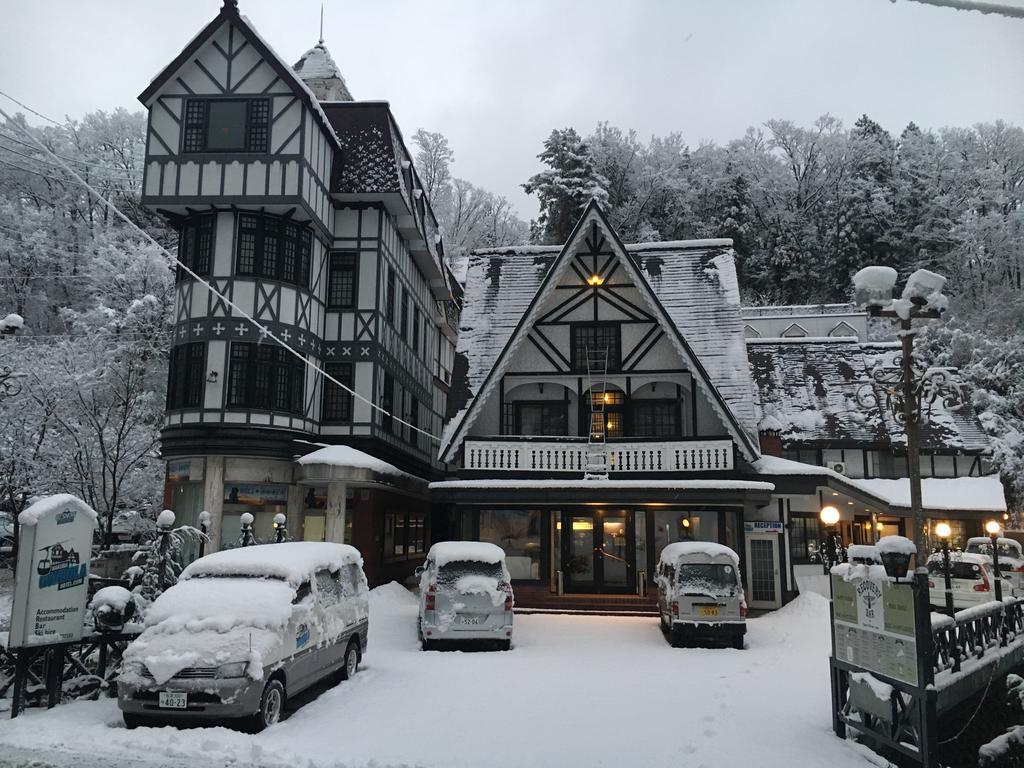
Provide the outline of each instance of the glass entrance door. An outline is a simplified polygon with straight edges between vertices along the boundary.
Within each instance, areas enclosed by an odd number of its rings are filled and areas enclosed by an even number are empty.
[[[636,546],[632,513],[615,511],[564,515],[563,524],[569,531],[563,530],[561,535],[564,589],[567,593],[632,593],[636,587]]]

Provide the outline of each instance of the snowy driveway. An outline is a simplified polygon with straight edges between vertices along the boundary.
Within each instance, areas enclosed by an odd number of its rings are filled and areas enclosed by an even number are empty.
[[[372,592],[370,649],[355,680],[328,690],[270,730],[254,737],[222,728],[124,730],[114,699],[65,705],[48,712],[34,710],[14,721],[0,720],[0,765],[53,765],[196,766],[258,765],[272,767],[435,766],[439,768],[565,766],[784,767],[822,765],[838,768],[869,766],[864,752],[835,738],[830,731],[827,600],[809,594],[776,613],[749,622],[748,650],[671,649],[660,635],[656,619],[544,615],[516,616],[515,650],[507,653],[421,653],[415,639],[415,600],[394,583]]]

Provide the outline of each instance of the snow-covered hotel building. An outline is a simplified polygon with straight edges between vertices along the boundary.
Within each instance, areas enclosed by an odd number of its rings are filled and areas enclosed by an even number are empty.
[[[506,549],[520,607],[649,610],[653,568],[664,544],[682,539],[720,541],[739,552],[751,607],[773,609],[795,594],[802,568],[820,573],[818,512],[826,502],[840,508],[845,541],[868,541],[881,532],[912,535],[903,433],[875,388],[873,371],[894,366],[897,347],[850,306],[742,308],[730,240],[623,244],[597,204],[591,205],[564,246],[506,248],[472,253],[463,287],[444,265],[443,238],[388,103],[355,101],[322,43],[289,67],[228,0],[220,12],[141,93],[150,116],[143,201],[179,230],[179,258],[200,278],[179,271],[163,453],[167,461],[167,503],[187,523],[209,510],[213,550],[236,541],[242,512],[254,513],[257,537],[269,541],[274,514],[285,513],[291,538],[351,542],[362,551],[371,583],[408,577],[432,540],[463,538],[490,541]],[[932,519],[949,519],[961,540],[1006,508],[999,479],[985,475],[988,445],[973,413],[937,408],[924,435],[924,503]],[[269,333],[356,391],[354,397],[285,351]]]
[[[167,503],[183,521],[195,524],[202,509],[210,512],[213,550],[237,540],[242,512],[254,513],[256,536],[273,541],[273,517],[284,512],[292,538],[346,540],[363,550],[368,573],[376,581],[405,576],[422,559],[429,536],[429,480],[442,474],[433,443],[409,424],[436,435],[442,430],[458,320],[458,287],[446,267],[436,220],[388,103],[354,101],[322,41],[291,67],[272,50],[230,0],[139,96],[149,112],[143,203],[166,218],[179,232],[179,257],[201,280],[179,269],[162,455],[167,459]],[[270,333],[358,393],[359,398],[332,384],[272,340]]]
[[[877,534],[912,534],[904,439],[871,375],[876,368],[896,366],[897,343],[871,340],[883,334],[850,306],[742,308],[730,240],[623,244],[597,204],[593,202],[564,246],[509,248],[476,252],[469,257],[449,414],[440,451],[450,477],[432,484],[435,535],[488,540],[506,549],[520,607],[643,610],[652,600],[651,575],[662,547],[681,539],[718,541],[739,552],[751,607],[773,609],[795,594],[801,570],[821,574],[819,510],[826,503],[840,508],[845,542],[872,542]],[[924,502],[930,517],[950,520],[960,538],[981,532],[982,521],[1006,510],[1002,488],[997,477],[984,476],[987,442],[972,411],[947,412],[937,405],[923,438]]]

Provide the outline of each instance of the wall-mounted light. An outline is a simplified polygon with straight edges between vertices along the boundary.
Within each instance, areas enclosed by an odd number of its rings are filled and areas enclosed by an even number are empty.
[[[603,284],[604,278],[597,274],[593,274],[587,278],[588,285],[593,286],[599,286]]]
[[[542,382],[538,384],[539,392],[541,394],[543,394],[544,390],[544,382],[543,384]]]
[[[210,371],[206,379],[207,382],[212,384],[217,383],[219,375],[217,371]]]

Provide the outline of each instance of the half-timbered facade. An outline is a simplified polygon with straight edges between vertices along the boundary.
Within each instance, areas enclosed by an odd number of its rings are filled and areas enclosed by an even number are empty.
[[[722,542],[740,553],[748,601],[753,608],[775,608],[798,591],[799,567],[818,553],[817,513],[826,502],[841,509],[845,541],[871,541],[879,532],[912,534],[906,500],[906,467],[898,465],[902,434],[873,388],[872,367],[893,365],[891,342],[869,341],[867,319],[848,307],[802,308],[803,331],[797,337],[785,312],[742,308],[730,240],[624,244],[593,201],[564,246],[506,248],[473,253],[468,266],[450,412],[440,451],[450,476],[430,486],[442,509],[434,520],[437,535],[490,541],[505,548],[519,606],[559,609],[648,610],[653,596],[648,585],[661,548],[672,541],[691,539]],[[930,516],[977,520],[1006,509],[998,478],[980,475],[988,445],[970,409],[959,413],[936,412],[926,432],[926,459],[940,458],[935,473],[926,472],[925,505]],[[853,466],[855,452],[871,461],[867,475]],[[947,472],[947,457],[954,456],[963,473]]]
[[[167,218],[179,231],[179,261],[166,422],[161,445],[168,462],[168,501],[185,521],[210,511],[214,548],[235,541],[242,512],[255,513],[257,537],[271,538],[274,514],[285,513],[291,537],[351,541],[363,548],[371,579],[405,575],[423,555],[429,518],[427,482],[440,472],[435,446],[423,432],[437,435],[442,429],[457,326],[456,286],[445,266],[436,221],[394,118],[386,102],[355,102],[322,41],[291,67],[283,61],[230,1],[139,96],[150,115],[142,202]],[[324,445],[348,445],[347,463],[294,460]],[[333,385],[316,366],[345,386]]]

